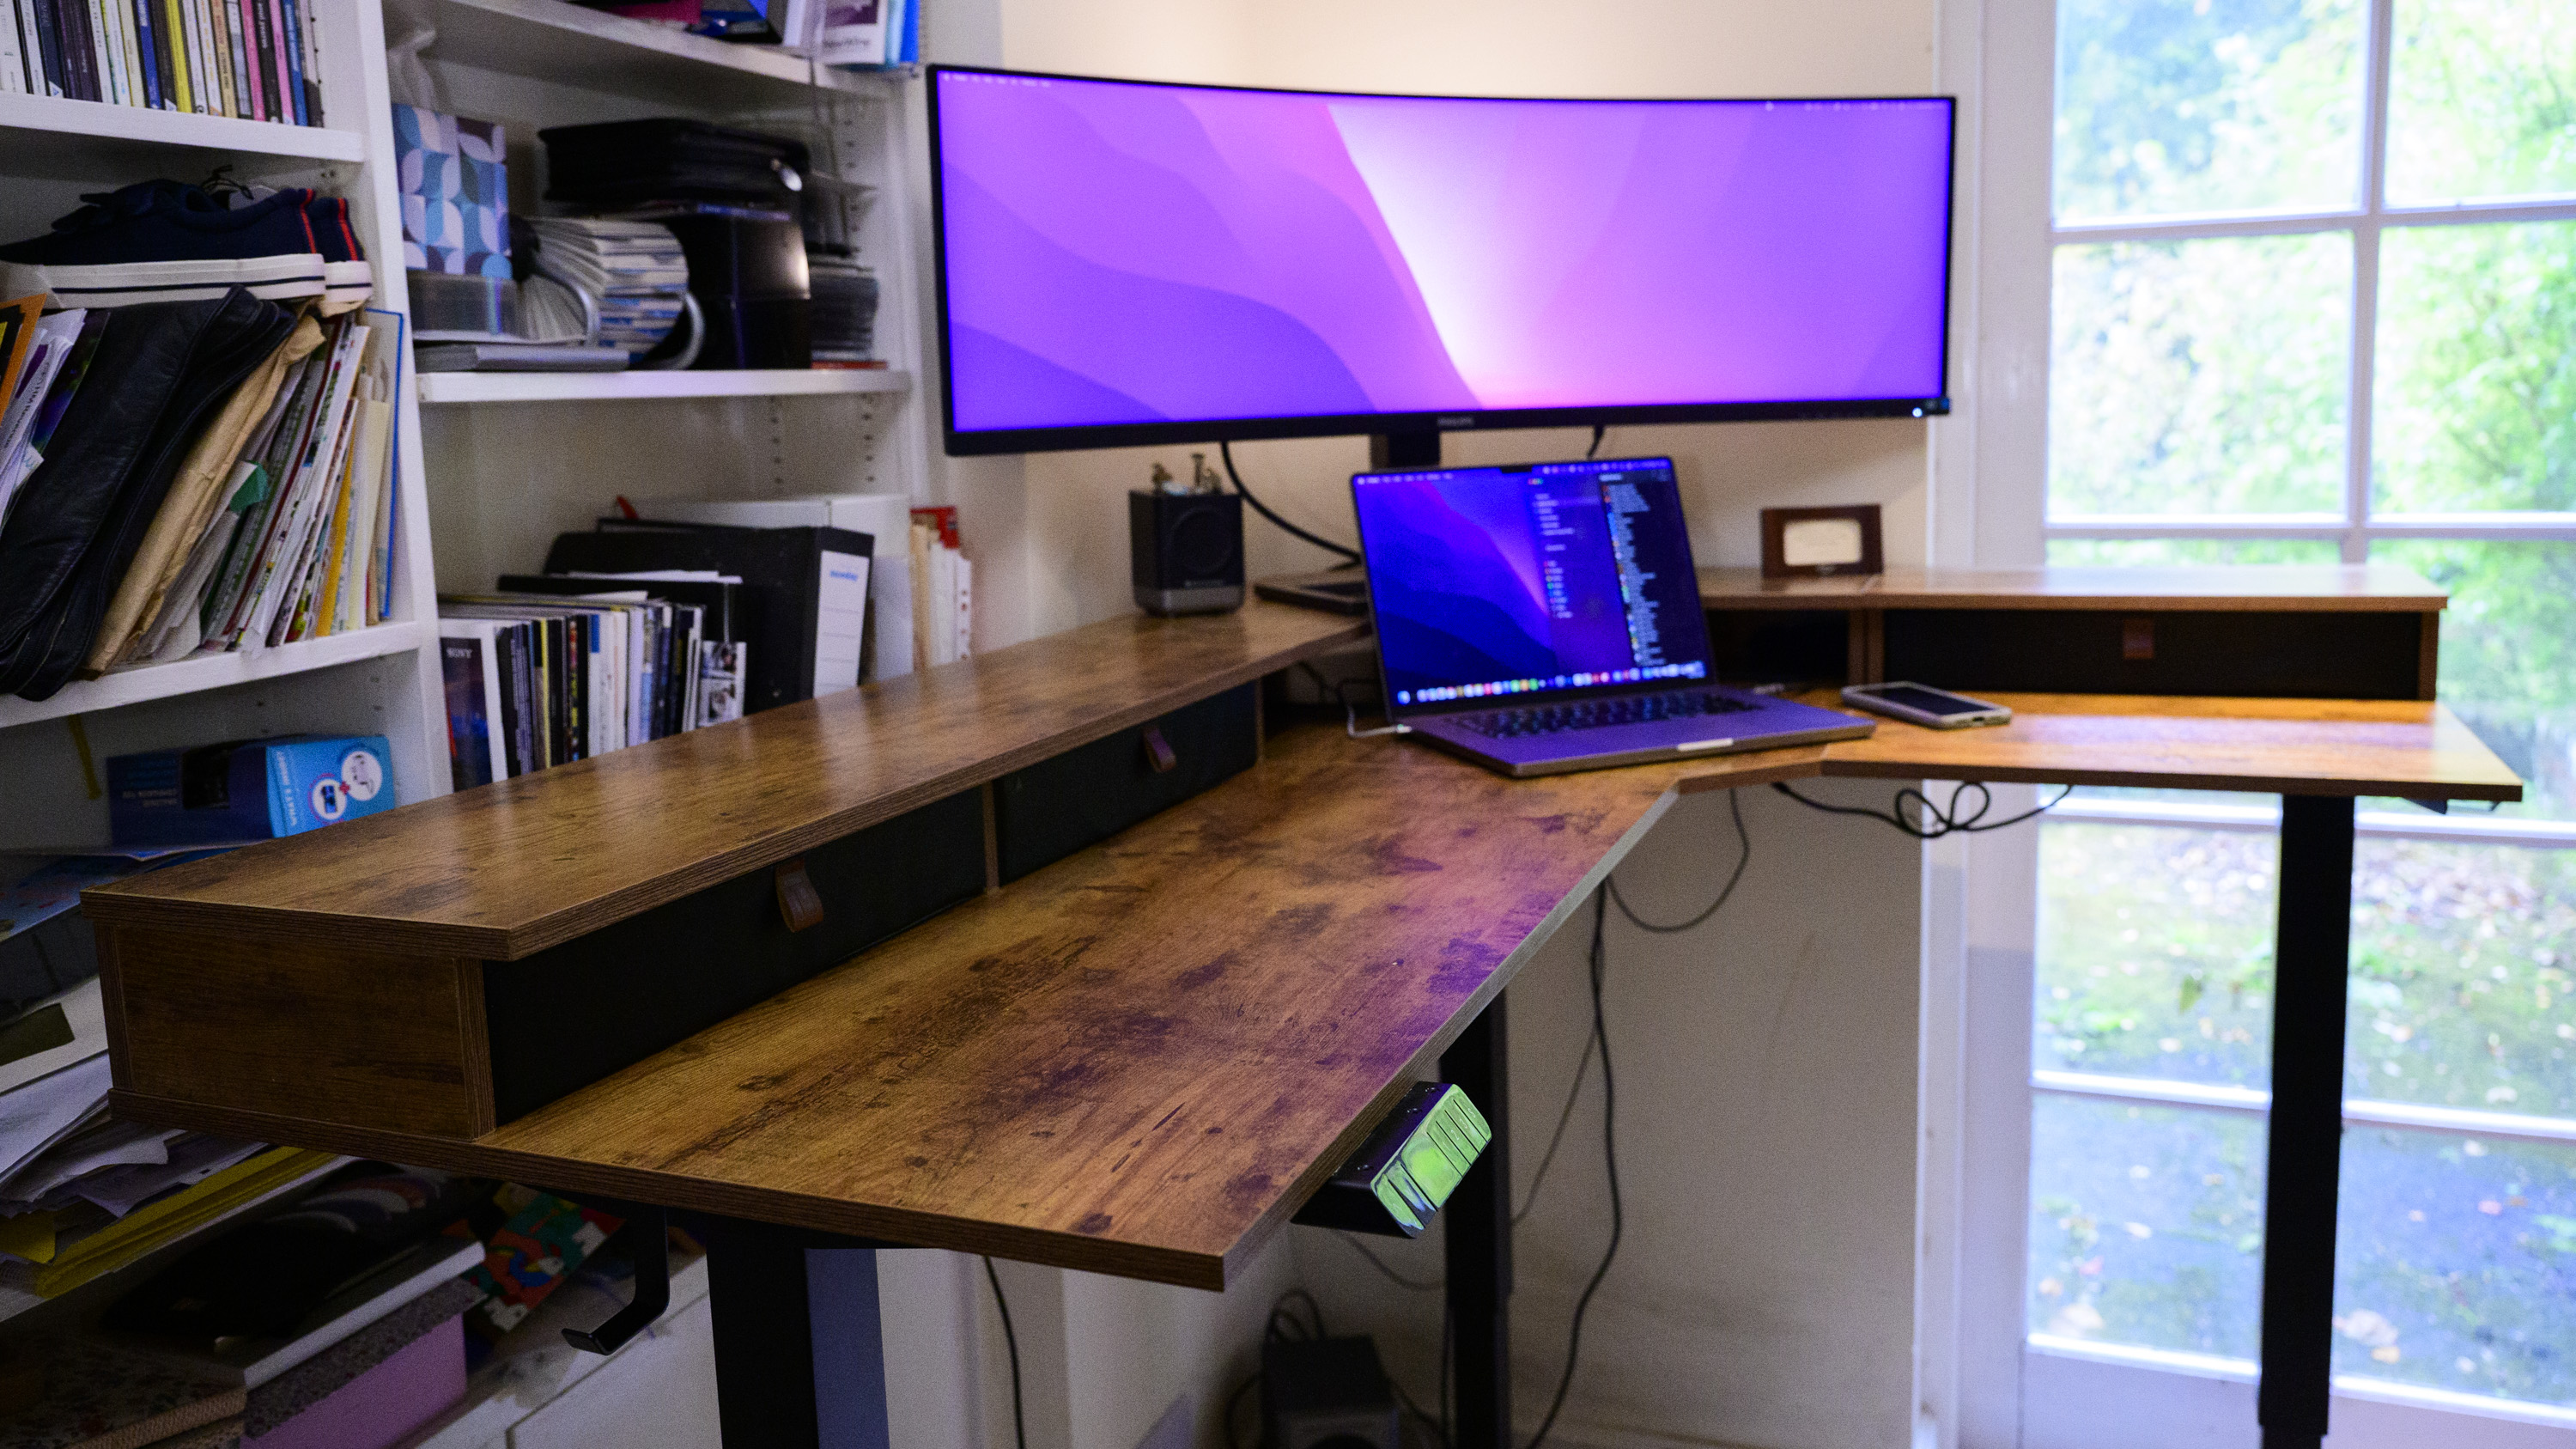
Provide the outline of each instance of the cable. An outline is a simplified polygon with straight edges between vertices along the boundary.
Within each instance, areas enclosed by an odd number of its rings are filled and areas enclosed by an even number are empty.
[[[1812,809],[1827,813],[1865,817],[1884,823],[1917,840],[1935,840],[1952,833],[1984,833],[2015,825],[2049,811],[2069,797],[2074,786],[2064,787],[2059,796],[2020,814],[1987,823],[1983,818],[1992,806],[1991,792],[1983,782],[1969,781],[1956,786],[1947,806],[1937,806],[1921,791],[1909,786],[1897,791],[1888,810],[1836,806],[1801,795],[1784,782],[1774,782],[1772,789]],[[1963,796],[1971,788],[1980,794],[1976,810],[1962,815],[1959,810]],[[1910,798],[1917,806],[1917,819],[1909,821],[1904,816],[1904,806]]]
[[[1336,1230],[1336,1237],[1370,1263],[1381,1274],[1402,1288],[1417,1292],[1439,1292],[1446,1285],[1440,1280],[1419,1280],[1408,1278],[1389,1265],[1350,1233]]]
[[[1241,1382],[1227,1398],[1223,1414],[1223,1430],[1228,1449],[1240,1449],[1240,1442],[1234,1428],[1242,1398],[1261,1381],[1261,1374],[1255,1373]]]
[[[1713,917],[1727,901],[1742,880],[1750,861],[1750,840],[1741,811],[1741,790],[1729,790],[1727,794],[1734,826],[1739,839],[1740,852],[1738,862],[1721,891],[1708,907],[1688,920],[1674,925],[1659,925],[1645,921],[1634,912],[1619,894],[1614,876],[1607,878],[1608,893],[1623,915],[1632,925],[1654,934],[1678,934],[1694,929]]]
[[[1533,1210],[1568,1126],[1582,1086],[1587,1076],[1598,1043],[1587,1033],[1583,1055],[1578,1064],[1578,1070],[1570,1087],[1549,1144],[1533,1177],[1530,1189],[1520,1209],[1511,1216],[1511,1224],[1516,1228]]]
[[[1587,460],[1594,459],[1601,447],[1606,435],[1606,425],[1594,425],[1591,440],[1583,457]]]
[[[1024,1415],[1021,1363],[1010,1313],[997,1272],[990,1256],[984,1256],[983,1263],[1005,1334],[1011,1372],[1013,1419],[1017,1449],[1027,1449]]]
[[[1412,726],[1399,722],[1363,731],[1357,725],[1357,705],[1346,704],[1346,732],[1350,738],[1359,739],[1408,734],[1412,732]]]
[[[1237,493],[1249,506],[1274,525],[1296,537],[1353,563],[1359,562],[1362,556],[1357,550],[1331,541],[1289,522],[1260,501],[1245,488],[1230,452],[1230,443],[1220,441],[1219,449],[1227,474]]]
[[[1624,1232],[1624,1217],[1615,1147],[1615,1077],[1606,1031],[1604,980],[1606,972],[1605,932],[1609,893],[1605,890],[1596,895],[1596,909],[1590,949],[1590,983],[1593,1011],[1593,1034],[1599,1048],[1604,1081],[1603,1154],[1611,1207],[1611,1235],[1604,1254],[1576,1305],[1571,1322],[1565,1362],[1553,1400],[1536,1433],[1523,1449],[1541,1449],[1566,1400],[1579,1359],[1581,1332],[1589,1306],[1615,1260]]]

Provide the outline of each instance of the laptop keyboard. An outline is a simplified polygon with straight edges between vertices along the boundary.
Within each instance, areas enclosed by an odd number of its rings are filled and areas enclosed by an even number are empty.
[[[1664,720],[1749,712],[1757,707],[1710,691],[1677,691],[1660,694],[1604,697],[1557,705],[1504,710],[1454,717],[1454,722],[1475,734],[1497,739],[1552,735],[1570,731]]]

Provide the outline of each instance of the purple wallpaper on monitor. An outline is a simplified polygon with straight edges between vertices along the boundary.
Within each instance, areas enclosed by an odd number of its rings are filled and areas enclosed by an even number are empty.
[[[952,400],[960,431],[1231,418],[1567,407],[1930,397],[1941,393],[1950,138],[1946,102],[1570,102],[1351,97],[944,72],[937,77]]]

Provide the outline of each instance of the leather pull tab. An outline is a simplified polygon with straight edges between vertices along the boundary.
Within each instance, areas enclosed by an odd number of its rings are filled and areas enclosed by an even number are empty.
[[[825,916],[824,906],[806,871],[803,861],[799,858],[780,865],[775,872],[776,896],[782,920],[791,932],[801,932],[821,923]]]
[[[1142,738],[1150,766],[1155,773],[1167,773],[1176,767],[1179,762],[1176,753],[1157,726],[1149,726],[1143,731]]]

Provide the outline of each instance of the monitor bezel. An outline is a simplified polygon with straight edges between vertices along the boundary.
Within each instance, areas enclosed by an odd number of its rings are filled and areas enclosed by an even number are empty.
[[[1552,705],[1598,697],[1713,688],[1719,684],[1714,638],[1708,632],[1705,607],[1690,611],[1709,670],[1705,677],[1549,688],[1508,695],[1398,704],[1388,679],[1383,632],[1377,625],[1374,577],[1368,592],[1372,651],[1377,659],[1382,713],[1390,721]],[[1611,458],[1546,459],[1513,463],[1462,463],[1406,468],[1372,468],[1352,474],[1350,482],[1355,527],[1362,545],[1362,574],[1370,577],[1366,554],[1366,515],[1359,505],[1358,490],[1366,480],[1430,473],[1473,473],[1526,474],[1542,467],[1588,467],[1597,470],[1625,467],[1659,466],[1672,474],[1681,529],[1680,544],[1695,581],[1698,567],[1688,531],[1687,511],[1680,499],[1680,469],[1670,454],[1646,454]]]
[[[1740,97],[1530,97],[1343,91],[1176,82],[936,63],[926,68],[933,264],[943,448],[948,456],[982,456],[1136,446],[1368,434],[1408,434],[1669,423],[1812,420],[1941,416],[1951,411],[1948,387],[1954,307],[1958,168],[1957,97],[1939,94]],[[1939,101],[1944,107],[1947,134],[1941,313],[1941,393],[1926,397],[1580,406],[1438,412],[1308,415],[961,430],[955,424],[939,80],[950,72],[1183,89],[1333,97],[1591,104],[1606,101],[1679,104]]]

